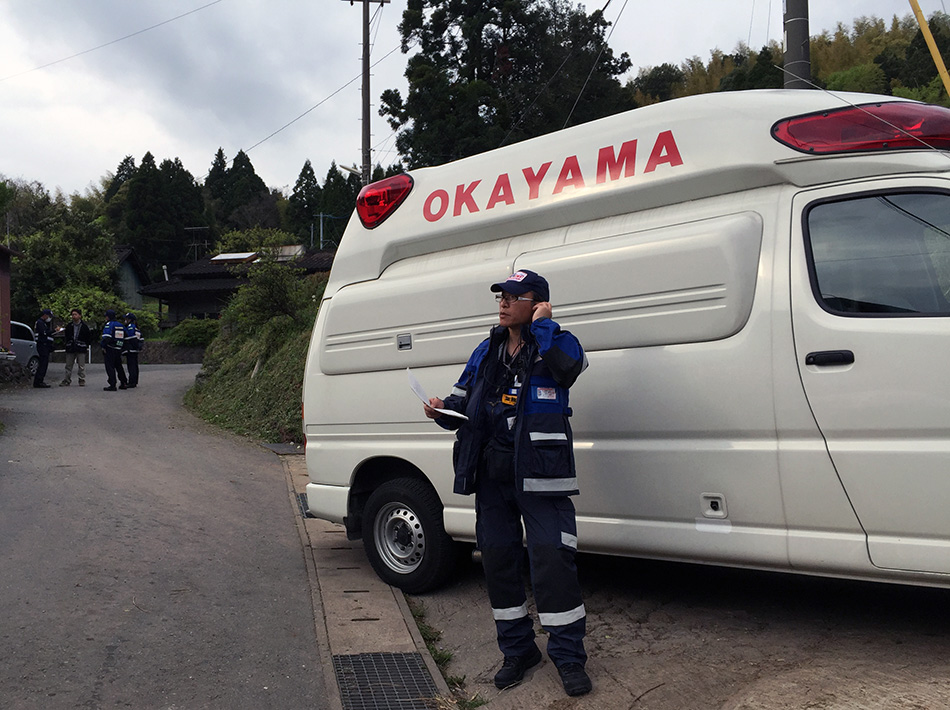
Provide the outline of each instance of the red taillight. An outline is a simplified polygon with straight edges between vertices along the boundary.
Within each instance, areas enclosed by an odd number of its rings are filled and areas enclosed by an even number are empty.
[[[950,109],[932,105],[904,102],[890,102],[855,106],[785,119],[776,123],[772,129],[773,138],[796,150],[812,154],[826,154],[847,152],[935,148],[943,150],[950,149]]]
[[[357,213],[364,227],[371,230],[376,227],[392,214],[409,194],[413,186],[413,180],[409,174],[400,174],[371,184],[362,188],[357,199]]]

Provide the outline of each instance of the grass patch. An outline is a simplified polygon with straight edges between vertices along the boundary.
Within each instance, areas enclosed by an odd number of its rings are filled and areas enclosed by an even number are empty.
[[[453,658],[453,654],[449,651],[440,648],[436,645],[441,638],[441,632],[430,625],[425,619],[425,607],[423,603],[412,598],[405,596],[409,608],[418,629],[429,652],[453,693],[455,706],[460,710],[473,710],[484,705],[488,702],[477,694],[469,697],[464,693],[465,683],[465,676],[454,676],[447,673],[448,667]],[[440,704],[440,710],[444,707],[448,707]]]

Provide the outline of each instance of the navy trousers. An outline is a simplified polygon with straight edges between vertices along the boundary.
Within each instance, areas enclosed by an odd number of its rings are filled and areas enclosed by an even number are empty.
[[[128,382],[122,364],[120,351],[110,348],[103,348],[104,363],[107,376],[108,383],[110,387],[116,387],[116,376],[122,385],[128,385]]]
[[[522,541],[526,538],[532,588],[540,622],[548,634],[547,654],[557,666],[572,662],[584,664],[587,659],[583,641],[586,630],[586,614],[577,577],[575,561],[577,538],[574,506],[569,496],[540,496],[516,491],[514,482],[499,482],[479,474],[476,484],[476,536],[481,555],[500,649],[505,656],[525,655],[534,643],[535,635],[532,621],[528,614],[523,571],[524,549]]]

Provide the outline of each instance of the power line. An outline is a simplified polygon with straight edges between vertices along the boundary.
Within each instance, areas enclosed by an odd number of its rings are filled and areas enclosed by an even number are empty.
[[[339,93],[357,80],[363,78],[361,73],[344,84],[313,106],[283,126],[245,150],[245,153],[249,152],[295,123]],[[372,65],[373,68],[386,59],[401,48],[397,46]]]
[[[197,8],[151,26],[97,46],[34,68],[1,78],[1,82],[53,66],[98,50],[160,27],[224,1],[225,0],[213,0],[213,1]]]

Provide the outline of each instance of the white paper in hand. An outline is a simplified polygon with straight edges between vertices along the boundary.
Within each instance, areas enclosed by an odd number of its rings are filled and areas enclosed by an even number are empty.
[[[407,368],[408,379],[410,388],[424,404],[429,405],[429,399],[421,385],[409,368]],[[468,417],[463,414],[448,409],[440,408],[433,408],[442,414],[468,420]]]

